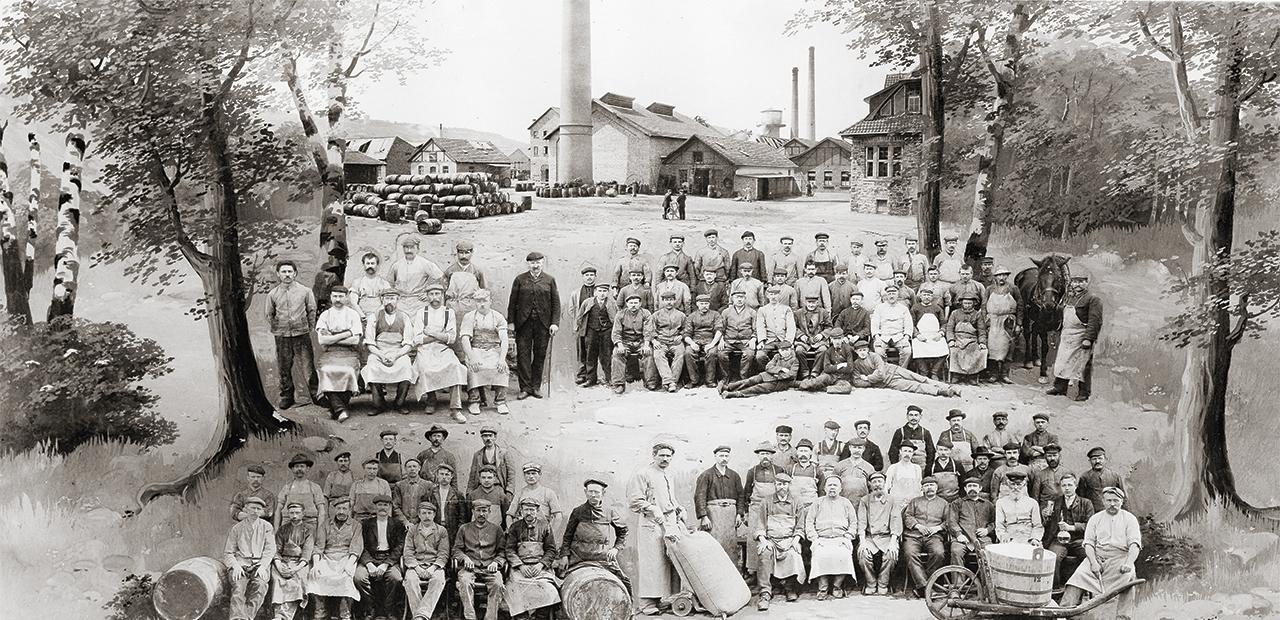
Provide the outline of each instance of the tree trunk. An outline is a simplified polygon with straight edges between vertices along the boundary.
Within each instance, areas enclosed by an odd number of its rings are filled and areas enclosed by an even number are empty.
[[[968,236],[964,252],[965,261],[978,273],[981,261],[985,256],[994,219],[995,192],[999,189],[1001,172],[999,163],[1003,155],[1003,143],[1007,117],[1012,107],[1011,92],[1007,83],[997,79],[997,97],[992,109],[987,115],[985,142],[978,152],[978,165],[973,206]]]
[[[1280,512],[1275,509],[1257,509],[1238,496],[1228,453],[1225,419],[1228,382],[1236,338],[1232,334],[1231,309],[1224,303],[1214,312],[1213,328],[1204,344],[1188,348],[1180,395],[1175,415],[1174,499],[1165,518],[1180,518],[1203,513],[1211,502],[1220,501],[1254,515],[1280,518]],[[1211,267],[1217,257],[1229,255],[1232,250],[1240,115],[1241,72],[1245,54],[1234,27],[1219,54],[1219,75],[1215,111],[1210,122],[1210,138],[1215,149],[1221,149],[1224,154],[1219,164],[1214,198],[1196,212],[1196,228],[1200,235],[1193,249],[1192,273],[1201,274]],[[1194,305],[1203,305],[1212,300],[1224,300],[1230,298],[1230,282],[1224,278],[1213,278],[1206,281],[1195,294]]]
[[[924,42],[920,47],[919,58],[922,69],[922,96],[925,119],[922,141],[922,153],[925,176],[917,213],[918,237],[921,249],[931,262],[941,252],[940,215],[941,185],[944,160],[945,108],[942,83],[944,71],[939,12],[935,0],[923,0],[924,18],[923,28]]]
[[[64,163],[59,199],[55,245],[53,293],[46,320],[52,321],[59,316],[73,316],[76,294],[79,284],[78,274],[80,265],[79,240],[83,162],[87,145],[83,134],[79,131],[71,131],[66,138],[67,157]]]
[[[207,476],[216,473],[229,456],[244,445],[251,434],[262,437],[293,430],[296,424],[275,412],[265,393],[252,347],[246,313],[244,282],[239,242],[238,197],[235,188],[224,118],[220,106],[211,104],[205,115],[209,163],[216,176],[207,186],[204,200],[209,210],[216,214],[208,256],[192,263],[201,279],[209,310],[207,320],[218,378],[219,402],[222,411],[215,433],[193,470],[173,480],[149,485],[141,490],[139,500],[142,505],[161,495],[182,494]]]

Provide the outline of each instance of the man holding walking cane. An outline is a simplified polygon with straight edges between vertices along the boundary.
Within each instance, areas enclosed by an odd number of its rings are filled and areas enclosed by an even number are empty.
[[[543,272],[544,254],[533,250],[526,257],[528,271],[515,277],[511,290],[507,315],[511,328],[515,331],[517,347],[517,374],[520,390],[517,399],[522,400],[527,397],[542,398],[540,389],[550,341],[558,329],[560,314],[560,301],[555,278]]]

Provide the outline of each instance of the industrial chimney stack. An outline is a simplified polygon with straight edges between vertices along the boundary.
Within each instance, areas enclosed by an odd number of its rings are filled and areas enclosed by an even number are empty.
[[[798,67],[793,67],[791,71],[792,75],[791,121],[790,126],[790,138],[794,139],[800,137],[799,108],[800,103],[799,94],[799,71]]]
[[[815,100],[816,96],[815,69],[815,48],[811,45],[808,50],[809,54],[808,60],[809,80],[808,103],[808,118],[807,133],[806,137],[811,140],[816,140],[816,107]]]
[[[563,0],[562,31],[561,118],[558,145],[558,180],[563,183],[577,178],[590,183],[593,173],[591,107],[591,57],[590,0]]]

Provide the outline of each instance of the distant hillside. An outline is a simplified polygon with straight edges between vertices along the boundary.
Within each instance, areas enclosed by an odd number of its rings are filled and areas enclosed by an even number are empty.
[[[437,127],[421,124],[361,118],[344,121],[344,127],[349,137],[377,137],[397,135],[415,144],[421,143],[438,134]],[[491,141],[501,152],[508,153],[514,150],[527,148],[528,143],[512,139],[495,133],[467,128],[457,128],[445,126],[444,137],[452,138]]]

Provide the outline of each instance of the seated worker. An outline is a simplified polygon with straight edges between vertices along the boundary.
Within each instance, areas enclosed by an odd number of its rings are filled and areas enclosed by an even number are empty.
[[[791,387],[798,370],[798,361],[790,342],[784,340],[774,343],[777,352],[768,362],[763,371],[752,377],[730,383],[722,381],[719,387],[721,398],[742,398],[782,391]]]
[[[661,296],[659,309],[651,314],[645,325],[645,340],[652,352],[651,359],[663,387],[669,392],[677,392],[684,366],[684,350],[683,335],[685,327],[686,315],[675,307],[677,294],[672,291],[665,291]]]
[[[251,620],[256,618],[267,593],[272,563],[276,555],[275,533],[270,522],[262,518],[267,502],[256,496],[245,497],[241,510],[247,515],[244,519],[236,522],[229,531],[224,549],[223,564],[227,567],[231,587],[230,600],[230,620]]]
[[[780,343],[785,342],[790,345],[795,341],[796,327],[794,313],[791,308],[780,303],[779,298],[780,288],[771,286],[767,293],[770,302],[757,310],[756,323],[756,360],[757,366],[764,366],[774,352],[780,347]]]
[[[346,302],[348,292],[345,286],[336,286],[330,290],[330,307],[320,314],[316,324],[317,339],[320,345],[320,351],[316,361],[319,390],[323,393],[330,410],[331,418],[340,422],[348,418],[346,408],[352,395],[359,393],[358,376],[362,362],[359,351],[360,339],[364,332],[363,317],[360,312]]]
[[[1060,586],[1070,576],[1085,557],[1083,545],[1084,532],[1089,519],[1095,513],[1092,502],[1077,495],[1077,478],[1073,473],[1066,473],[1059,481],[1062,493],[1052,501],[1050,515],[1045,524],[1045,546],[1055,554],[1055,587]],[[1069,555],[1072,559],[1063,571],[1064,561]]]
[[[624,297],[624,308],[617,313],[613,324],[611,338],[614,344],[610,369],[611,379],[615,393],[620,394],[624,392],[627,379],[627,359],[629,355],[638,355],[638,363],[643,374],[646,387],[657,385],[657,374],[652,362],[652,349],[645,336],[645,329],[651,315],[650,311],[642,307],[642,300],[640,295],[633,293]]]
[[[825,339],[829,345],[816,357],[810,377],[797,382],[796,387],[801,390],[812,391],[824,390],[840,381],[847,383],[850,375],[849,366],[854,356],[851,348],[844,339],[844,332],[838,327],[832,327],[825,331]]]
[[[355,575],[355,582],[363,600],[368,600],[375,616],[389,616],[396,599],[396,591],[400,589],[403,580],[400,568],[406,532],[404,526],[392,516],[392,498],[388,495],[379,495],[374,500],[377,512],[375,516],[364,521],[362,525],[363,551]]]
[[[870,341],[871,337],[870,325],[871,313],[863,304],[863,293],[855,289],[850,296],[850,305],[841,310],[840,314],[833,318],[833,326],[840,327],[851,341],[862,338]]]
[[[773,588],[773,579],[779,579],[785,589],[787,602],[797,601],[799,587],[807,580],[801,550],[801,509],[790,493],[791,476],[784,472],[777,472],[774,479],[776,490],[772,496],[764,499],[758,511],[757,520],[752,526],[757,545],[755,551],[759,559],[757,577],[759,591],[756,609],[764,611],[769,609]]]
[[[853,558],[855,541],[860,531],[857,510],[849,500],[841,495],[841,478],[832,474],[824,482],[824,494],[811,504],[804,516],[806,539],[810,541],[811,557],[810,578],[816,577],[818,581],[817,601],[827,600],[829,587],[830,596],[839,599],[845,597],[844,582],[847,577],[856,583],[856,574]]]
[[[799,362],[799,371],[798,378],[810,378],[812,371],[807,361],[806,354],[813,353],[816,357],[821,355],[830,344],[826,337],[825,331],[831,326],[830,314],[827,309],[819,306],[819,298],[813,295],[808,295],[804,301],[804,307],[794,314],[797,326],[794,344]]]
[[[509,574],[505,592],[505,600],[512,618],[521,618],[525,613],[531,619],[534,610],[555,605],[560,602],[558,588],[559,580],[553,571],[553,563],[557,556],[558,550],[548,521],[539,516],[540,508],[538,501],[532,498],[527,498],[519,504],[519,517],[507,530],[505,540],[505,555],[509,568]]]
[[[912,355],[911,340],[914,334],[914,323],[911,317],[910,308],[898,301],[898,287],[892,283],[884,287],[882,301],[873,312],[871,318],[871,332],[873,339],[875,352],[883,358],[890,347],[896,348],[898,352],[898,365],[905,368],[909,366]]]
[[[688,375],[687,387],[692,388],[703,384],[704,380],[706,387],[714,387],[717,379],[717,363],[723,337],[721,316],[719,312],[711,309],[711,299],[709,295],[701,294],[696,297],[694,311],[687,315],[683,336],[685,347],[684,368]]]
[[[403,412],[410,384],[416,380],[416,375],[409,356],[413,342],[412,322],[409,316],[399,309],[400,293],[397,289],[386,289],[381,294],[383,307],[368,317],[363,341],[368,355],[368,361],[361,371],[361,375],[372,394],[375,407],[369,415],[377,415],[386,409],[386,387],[395,386],[394,407]]]
[[[922,495],[907,502],[903,512],[904,537],[902,550],[917,596],[922,596],[929,575],[947,563],[947,551],[944,545],[944,536],[949,515],[949,504],[937,495],[937,481],[931,476],[923,479],[921,485]],[[924,551],[927,563],[921,563],[920,555]]]
[[[882,388],[922,394],[959,397],[961,392],[955,387],[923,376],[896,365],[885,362],[881,356],[870,351],[870,342],[861,339],[854,343],[856,358],[850,366],[852,373],[851,383],[856,387],[867,387]]]
[[[281,620],[292,619],[307,598],[307,579],[311,567],[310,562],[313,556],[317,555],[315,547],[316,531],[315,525],[304,521],[304,507],[301,501],[289,501],[286,506],[286,518],[275,532],[277,553],[272,563],[271,580],[272,603],[275,611],[275,618]]]
[[[436,392],[448,392],[449,409],[455,420],[463,422],[461,398],[463,387],[468,384],[468,370],[459,360],[453,346],[457,339],[459,323],[454,310],[444,305],[444,287],[439,283],[430,283],[426,288],[427,304],[412,316],[412,340],[417,350],[414,368],[416,379],[413,390],[419,402],[431,394],[435,398]]]
[[[949,369],[953,380],[957,383],[966,383],[975,384],[980,374],[985,371],[987,362],[987,318],[984,310],[978,307],[979,297],[974,293],[962,293],[959,298],[959,307],[953,308],[946,323],[945,330],[950,352],[950,362]]]
[[[360,523],[351,517],[351,503],[348,495],[337,495],[329,499],[329,518],[324,528],[307,582],[307,591],[311,598],[312,615],[316,618],[328,618],[329,612],[328,605],[333,598],[338,599],[337,617],[345,619],[350,618],[352,606],[359,593],[355,586],[354,577],[359,558],[363,552],[363,535]]]
[[[1141,532],[1137,518],[1131,513],[1121,508],[1126,496],[1125,491],[1116,487],[1108,487],[1102,491],[1104,510],[1093,515],[1086,525],[1083,543],[1087,561],[1079,566],[1069,580],[1061,601],[1062,607],[1078,606],[1086,593],[1095,596],[1136,579],[1135,563],[1142,546]],[[1119,604],[1122,612],[1127,606],[1132,596],[1132,590],[1123,594]]]
[[[922,288],[911,310],[911,316],[914,323],[915,335],[912,340],[912,360],[915,365],[914,371],[934,379],[941,380],[946,376],[949,351],[943,327],[945,323],[945,308],[934,296],[933,288]]]
[[[630,581],[618,562],[618,555],[625,545],[628,528],[622,515],[619,511],[604,504],[604,496],[607,483],[594,479],[587,479],[584,483],[585,502],[572,510],[568,519],[558,563],[565,574],[581,567],[594,566],[607,570],[620,579],[630,595],[631,591]]]
[[[407,598],[407,608],[413,620],[431,620],[446,583],[445,567],[449,559],[450,548],[447,530],[436,521],[437,506],[425,498],[417,507],[417,522],[411,525],[406,534],[403,557],[404,569],[403,583]],[[424,584],[427,592],[421,591]]]
[[[486,580],[487,591],[486,620],[497,620],[504,596],[504,582],[502,574],[506,561],[502,553],[504,546],[504,532],[497,524],[489,520],[492,503],[483,499],[477,499],[472,504],[472,521],[460,526],[452,549],[452,558],[457,570],[457,587],[463,606],[463,616],[465,620],[476,620],[474,586],[477,576]]]
[[[1002,543],[1007,542],[1027,543],[1037,547],[1041,546],[1044,533],[1040,507],[1036,501],[1027,496],[1025,489],[1028,473],[1026,466],[1017,465],[1004,473],[1011,488],[1011,493],[1001,495],[995,504],[995,527],[997,540]]]
[[[720,313],[719,331],[723,334],[723,343],[720,348],[717,363],[718,373],[722,381],[727,380],[730,375],[730,356],[735,352],[739,354],[739,359],[737,376],[739,380],[750,377],[756,351],[756,328],[757,312],[745,304],[745,293],[739,292],[732,295],[732,303]]]
[[[988,544],[993,542],[994,507],[991,502],[981,496],[982,479],[970,473],[964,480],[964,495],[951,502],[949,507],[947,527],[950,537],[950,561],[952,565],[963,566],[967,553],[977,552],[979,543]]]
[[[863,592],[867,596],[888,594],[890,576],[899,556],[900,543],[903,533],[902,512],[898,503],[885,493],[885,474],[873,471],[868,478],[870,492],[859,501],[859,518],[860,528],[858,546],[858,561],[866,581]],[[879,571],[874,570],[877,557],[880,563]]]

